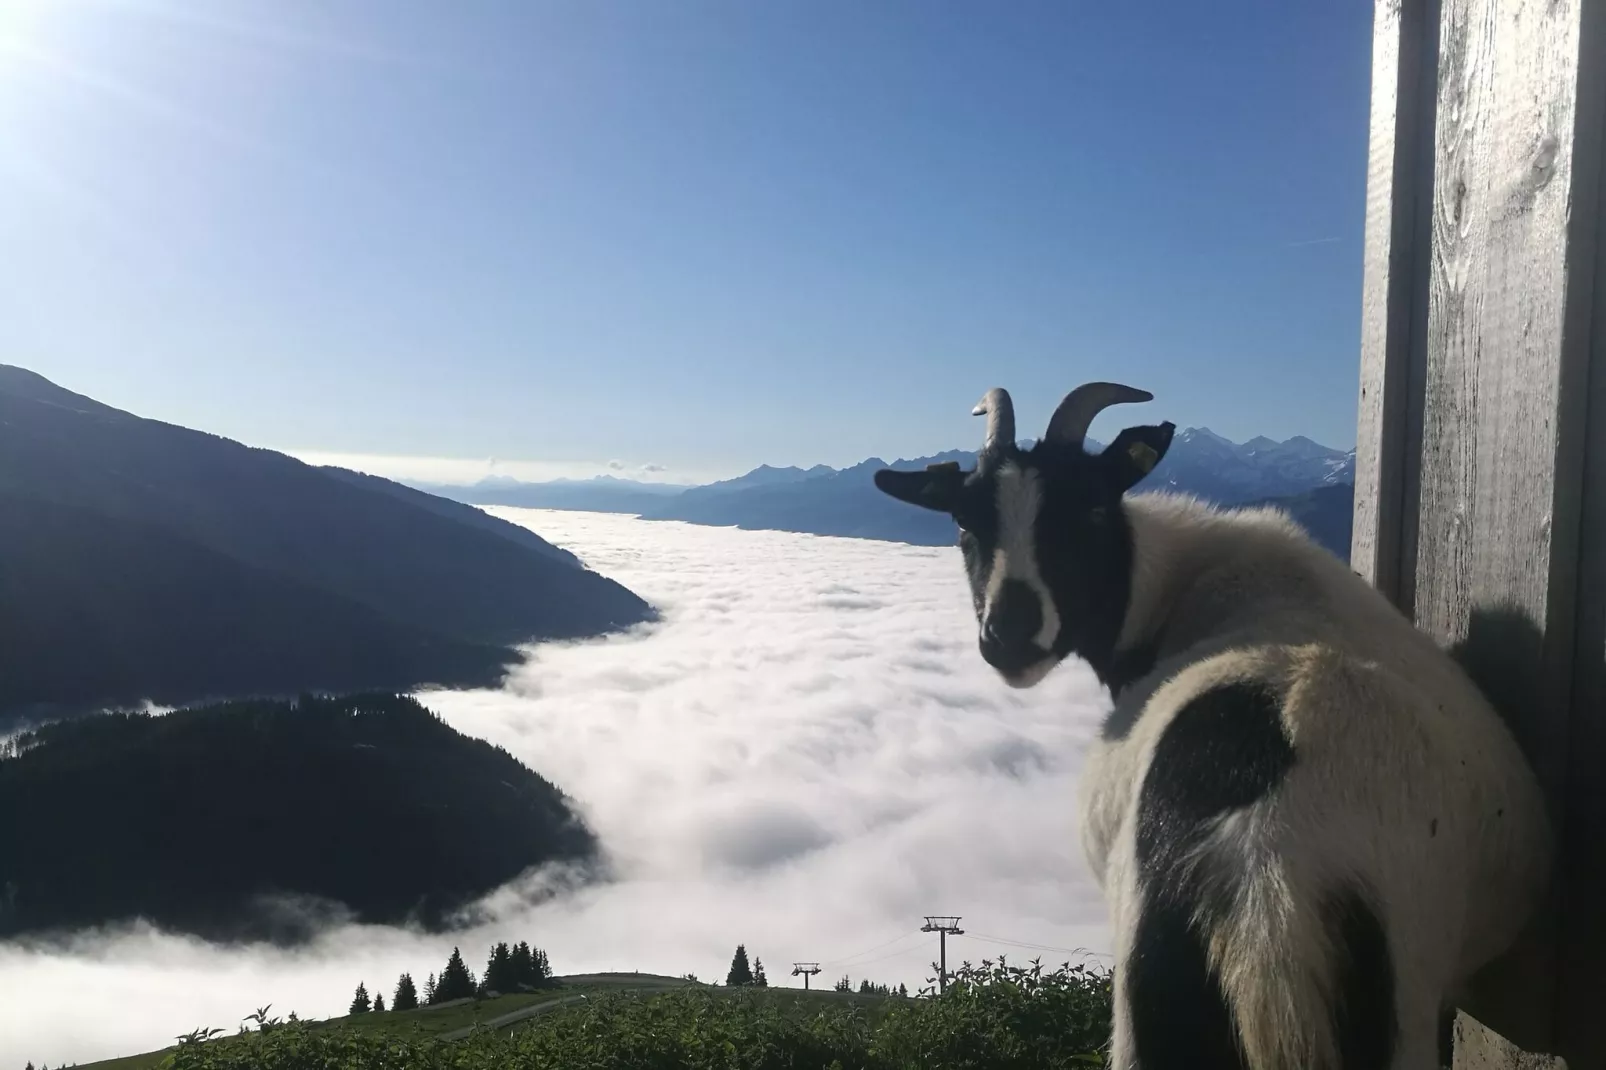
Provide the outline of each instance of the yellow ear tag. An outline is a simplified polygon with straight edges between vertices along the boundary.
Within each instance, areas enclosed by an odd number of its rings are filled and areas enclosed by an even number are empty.
[[[1142,473],[1148,474],[1158,462],[1159,456],[1154,448],[1143,442],[1134,442],[1128,449],[1129,456]]]

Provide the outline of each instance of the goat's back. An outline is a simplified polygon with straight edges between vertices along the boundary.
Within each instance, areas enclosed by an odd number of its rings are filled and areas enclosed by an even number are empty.
[[[1254,558],[1258,571],[1197,576],[1196,613],[1217,623],[1195,643],[1162,657],[1152,677],[1122,694],[1107,734],[1091,749],[1081,785],[1084,847],[1111,903],[1119,960],[1115,1054],[1129,1065],[1146,1043],[1153,1052],[1143,1070],[1160,1070],[1176,1043],[1193,1043],[1190,1066],[1208,1067],[1225,1021],[1248,1061],[1220,1063],[1269,1070],[1377,1065],[1380,1021],[1391,1029],[1386,1066],[1433,1066],[1439,1009],[1468,974],[1509,946],[1529,914],[1548,873],[1550,836],[1538,785],[1506,727],[1457,664],[1340,563],[1295,545],[1282,558]],[[1197,978],[1191,994],[1154,987],[1160,963],[1170,978]],[[1186,635],[1190,607],[1183,597],[1173,617]],[[1161,1000],[1169,1005],[1172,1027],[1150,1018]],[[1179,1001],[1196,1000],[1192,1018]]]

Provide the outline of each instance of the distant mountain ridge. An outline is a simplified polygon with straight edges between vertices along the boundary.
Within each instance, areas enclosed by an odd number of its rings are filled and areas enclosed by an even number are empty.
[[[529,640],[594,636],[654,618],[654,610],[640,597],[532,533],[477,510],[372,476],[310,466],[285,455],[127,413],[55,385],[25,369],[0,364],[0,713],[150,700],[168,704],[244,694],[291,694],[306,690],[494,685],[518,656],[512,647]]]
[[[879,468],[919,469],[929,464],[952,461],[969,468],[977,462],[975,451],[952,450],[932,456],[886,461],[876,456],[841,470],[818,464],[810,469],[762,466],[734,479],[682,490],[661,485],[649,492],[633,488],[626,491],[598,482],[500,484],[493,494],[478,484],[472,487],[428,486],[433,493],[471,503],[628,513],[649,520],[672,520],[706,525],[876,539],[924,545],[948,545],[956,539],[954,525],[947,516],[907,508],[874,489],[873,474]],[[1203,427],[1179,431],[1165,458],[1143,486],[1147,489],[1167,488],[1229,506],[1285,502],[1320,543],[1347,561],[1352,491],[1313,495],[1317,489],[1353,487],[1354,451],[1339,451],[1298,435],[1281,442],[1260,436],[1239,445]],[[1090,438],[1087,447],[1096,452],[1104,446]]]
[[[492,476],[468,486],[415,482],[408,484],[420,491],[474,505],[497,505],[532,508],[637,514],[647,511],[660,502],[684,492],[688,488],[676,485],[647,483],[607,476],[584,480],[563,479],[543,482],[523,482],[506,477]]]

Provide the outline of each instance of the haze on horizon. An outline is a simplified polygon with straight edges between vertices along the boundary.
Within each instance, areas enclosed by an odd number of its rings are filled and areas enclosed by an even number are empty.
[[[429,4],[368,0],[11,0],[0,18],[0,294],[0,354],[65,386],[128,410],[296,454],[418,461],[544,478],[609,473],[700,483],[767,463],[807,465],[936,453],[976,439],[968,405],[990,385],[1010,387],[1027,434],[1076,381],[1112,377],[1154,390],[1164,418],[1243,439],[1301,434],[1342,449],[1353,443],[1371,11],[1351,4],[1097,5],[1028,0],[1004,10],[913,3],[568,2]]]

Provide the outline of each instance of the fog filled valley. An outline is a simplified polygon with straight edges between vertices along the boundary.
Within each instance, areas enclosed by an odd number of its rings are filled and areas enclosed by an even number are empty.
[[[1568,138],[1511,124],[1577,114],[1577,1],[1503,20],[1401,16],[1397,5],[1091,5],[399,3],[391,0],[0,0],[0,603],[0,1070],[1074,1070],[1091,1066],[1282,1065],[1249,1052],[1257,1038],[1304,1057],[1344,1040],[1343,1064],[1420,1063],[1425,982],[1406,945],[1459,962],[1432,926],[1518,912],[1471,903],[1538,872],[1540,808],[1469,787],[1449,717],[1476,697],[1452,674],[1405,664],[1423,646],[1379,600],[1436,608],[1447,642],[1489,591],[1568,629],[1601,599],[1564,596],[1600,510],[1564,502],[1594,417],[1574,330],[1575,264]],[[1417,117],[1435,85],[1457,87],[1512,174],[1469,192],[1469,254],[1506,232],[1540,287],[1504,286],[1483,348],[1452,331],[1395,331],[1423,311],[1416,200],[1435,124],[1379,122],[1367,102]],[[1525,631],[1491,635],[1466,643],[1516,662],[1502,706],[1568,659]],[[1431,77],[1485,53],[1499,43],[1498,79]],[[1489,196],[1516,183],[1520,220],[1491,230]],[[1478,820],[1529,831],[1483,837],[1532,865],[1476,854]],[[1535,41],[1547,48],[1540,82],[1506,61]],[[1521,243],[1565,232],[1565,271]],[[1412,913],[1395,889],[1433,884],[1435,908]],[[1570,682],[1543,692],[1547,718],[1586,692]],[[1352,832],[1357,812],[1426,842]],[[1487,785],[1523,785],[1515,744]],[[1488,87],[1546,108],[1484,108]]]
[[[766,964],[772,984],[794,984],[792,961],[820,961],[822,985],[842,975],[916,989],[934,975],[935,937],[918,932],[924,913],[962,914],[966,935],[950,940],[950,962],[998,955],[1077,961],[1076,948],[1108,951],[1102,905],[1082,860],[1073,808],[1076,769],[1107,699],[1083,663],[1067,662],[1033,691],[1010,691],[975,654],[974,625],[957,549],[635,520],[626,516],[491,507],[486,511],[527,527],[648,600],[663,618],[605,638],[535,645],[498,690],[423,691],[417,697],[459,732],[500,746],[568,795],[599,840],[610,878],[551,898],[538,894],[552,875],[538,872],[492,894],[473,928],[445,934],[373,926],[335,925],[306,946],[227,948],[141,926],[0,944],[0,1066],[92,1060],[160,1047],[198,1025],[233,1028],[259,1005],[319,1018],[343,1013],[358,980],[388,995],[399,973],[436,970],[455,944],[477,972],[490,942],[527,940],[548,952],[555,972],[632,971],[722,979],[738,942]]]

